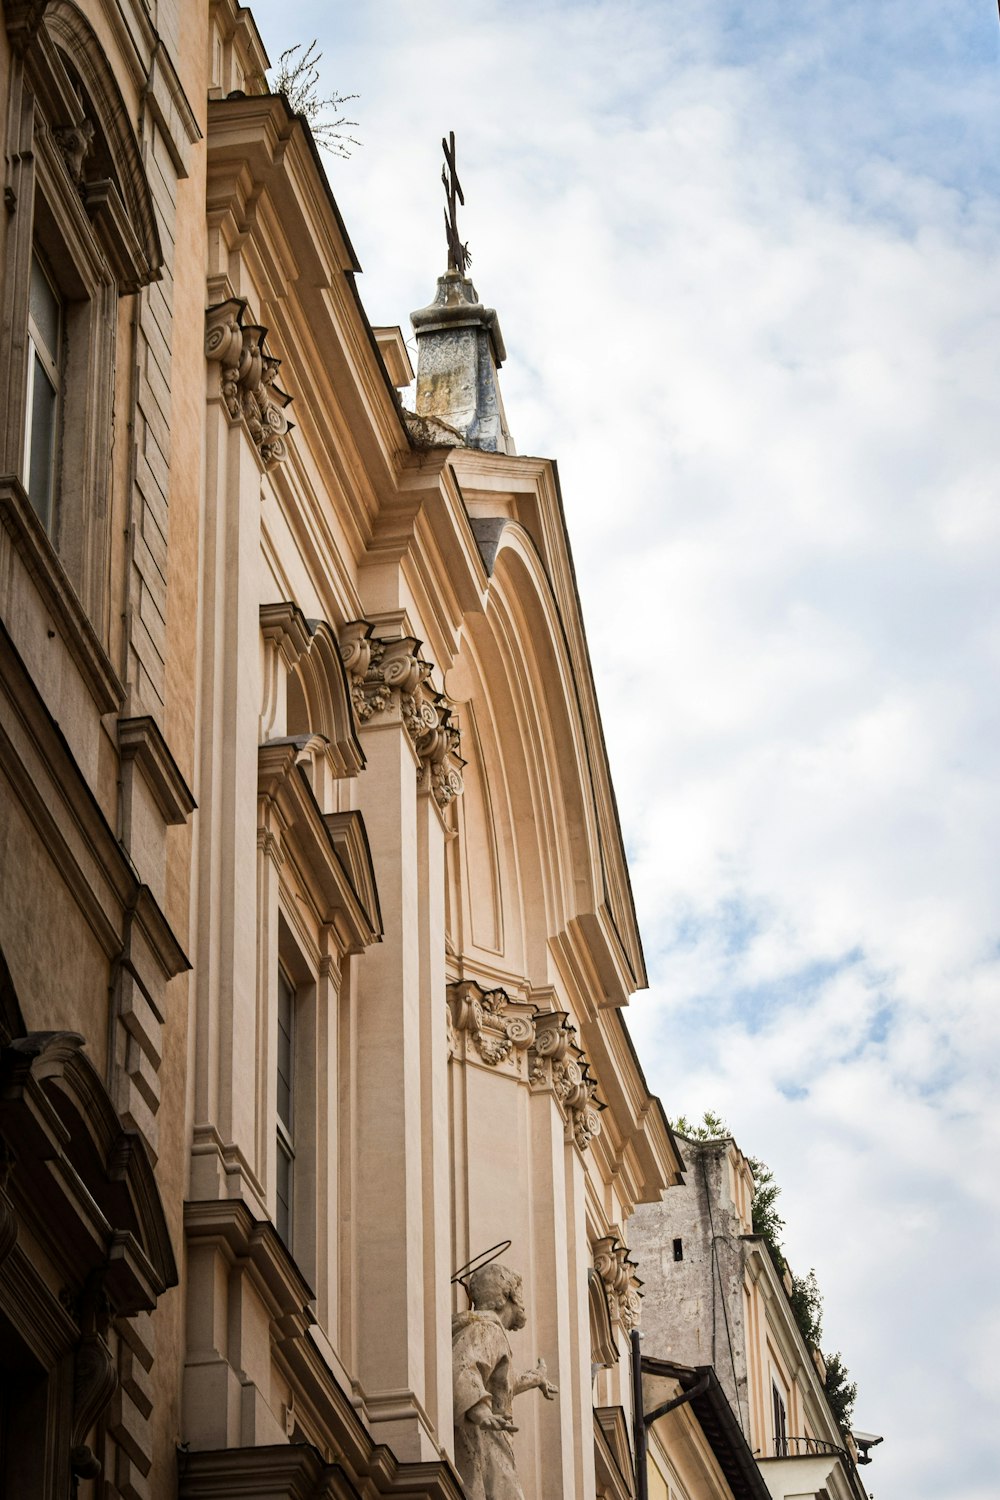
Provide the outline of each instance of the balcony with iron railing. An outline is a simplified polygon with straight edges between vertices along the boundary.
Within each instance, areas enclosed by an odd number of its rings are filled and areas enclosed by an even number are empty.
[[[843,1446],[822,1438],[780,1434],[755,1455],[759,1470],[773,1500],[789,1500],[793,1496],[798,1500],[805,1496],[825,1497],[829,1500],[869,1500],[852,1454]]]

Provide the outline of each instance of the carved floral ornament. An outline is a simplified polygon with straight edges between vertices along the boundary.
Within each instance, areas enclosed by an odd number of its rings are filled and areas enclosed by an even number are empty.
[[[575,1043],[576,1030],[563,1012],[554,1011],[541,1014],[536,1018],[536,1033],[530,1056],[529,1081],[534,1089],[551,1088],[566,1110],[568,1122],[578,1146],[583,1151],[601,1130],[600,1113],[605,1106],[597,1100],[597,1081],[590,1073],[590,1066],[582,1049]]]
[[[641,1309],[641,1281],[636,1274],[636,1264],[630,1260],[628,1247],[613,1234],[597,1240],[593,1251],[594,1266],[604,1285],[612,1321],[618,1323],[627,1334],[638,1325]]]
[[[448,987],[449,1021],[455,1036],[453,1055],[458,1053],[457,1037],[460,1033],[466,1036],[484,1063],[492,1068],[509,1061],[520,1072],[522,1059],[535,1038],[535,1006],[514,1000],[501,988],[485,990],[475,982],[460,982]]]
[[[420,642],[411,637],[378,638],[371,635],[374,627],[363,620],[346,624],[340,632],[341,656],[350,681],[353,707],[358,721],[362,726],[380,714],[397,713],[411,740],[419,760],[419,788],[431,793],[442,810],[463,791],[462,767],[465,763],[460,754],[460,733],[444,696],[430,686],[431,664],[420,658]]]
[[[565,1111],[567,1129],[582,1151],[600,1131],[600,1113],[605,1106],[596,1098],[598,1086],[582,1048],[575,1042],[576,1031],[563,1011],[540,1012],[534,1004],[513,999],[501,988],[486,990],[474,982],[466,981],[448,986],[448,1011],[451,1056],[462,1056],[463,1046],[471,1045],[483,1063],[520,1074],[526,1066],[528,1082],[533,1091],[551,1090]]]
[[[243,322],[247,306],[245,299],[232,298],[209,308],[206,314],[206,358],[220,365],[221,395],[231,418],[245,420],[253,440],[263,460],[269,463],[283,460],[287,455],[286,436],[293,429],[284,412],[292,398],[275,384],[281,361],[268,354],[265,348],[267,328]]]

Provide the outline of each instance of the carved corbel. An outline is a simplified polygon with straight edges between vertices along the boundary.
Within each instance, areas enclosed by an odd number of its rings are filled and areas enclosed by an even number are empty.
[[[64,159],[70,176],[74,184],[78,186],[82,183],[84,162],[92,150],[95,133],[94,124],[88,119],[84,118],[80,124],[57,128],[53,133]]]
[[[630,1260],[628,1247],[613,1233],[597,1241],[593,1251],[594,1268],[602,1279],[613,1321],[619,1323],[627,1334],[638,1324],[641,1310],[641,1281],[636,1274],[636,1264]]]
[[[600,1111],[605,1107],[597,1100],[597,1085],[583,1051],[575,1042],[576,1032],[564,1012],[553,1011],[539,1015],[536,1020],[536,1036],[532,1047],[529,1079],[533,1087],[539,1089],[550,1088],[566,1112],[567,1125],[580,1149],[585,1150],[593,1138],[600,1133]]]
[[[441,695],[434,695],[434,700],[424,705],[433,711],[434,725],[429,724],[425,732],[417,737],[415,744],[421,763],[421,789],[430,792],[443,810],[463,791],[462,769],[466,763],[460,754],[461,738],[459,729],[452,720],[451,711],[444,703]]]
[[[509,1059],[519,1065],[519,1057],[532,1045],[535,1036],[534,1007],[514,1000],[500,987],[487,991],[473,981],[464,981],[448,986],[448,1003],[450,1023],[456,1039],[451,1046],[457,1051],[457,1037],[464,1033],[471,1041],[481,1059],[487,1066],[494,1067]]]
[[[462,767],[465,763],[460,754],[460,733],[444,696],[430,687],[431,665],[420,657],[420,642],[412,637],[373,637],[371,624],[353,620],[340,631],[340,651],[350,683],[352,702],[357,719],[364,726],[375,716],[396,709],[418,756],[419,788],[432,794],[442,810],[463,791]]]
[[[83,1332],[77,1346],[74,1361],[73,1419],[70,1460],[71,1471],[76,1478],[95,1479],[103,1472],[101,1462],[85,1440],[89,1432],[111,1401],[118,1384],[115,1362],[108,1347],[105,1336],[110,1319],[110,1310],[99,1274],[90,1278],[83,1294],[81,1318]]]
[[[232,298],[210,307],[206,314],[205,358],[220,366],[220,393],[231,419],[244,419],[254,444],[265,462],[277,462],[288,456],[284,439],[292,427],[284,413],[292,398],[276,384],[281,361],[270,355],[265,348],[267,329],[263,326],[244,323],[247,302],[240,298]]]

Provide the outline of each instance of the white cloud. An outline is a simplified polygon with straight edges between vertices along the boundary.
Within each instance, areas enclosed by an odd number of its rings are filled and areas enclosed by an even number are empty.
[[[989,1401],[996,1333],[998,1224],[990,1164],[1000,1140],[996,1059],[1000,1050],[997,748],[1000,330],[997,19],[973,0],[827,0],[792,8],[775,0],[637,3],[355,7],[327,37],[327,6],[296,6],[292,39],[283,7],[271,0],[254,8],[272,47],[319,33],[336,87],[357,90],[362,151],[330,174],[363,265],[362,294],[374,322],[398,321],[430,298],[442,258],[438,139],[455,127],[477,286],[500,313],[510,358],[502,376],[508,413],[520,449],[557,456],[653,985],[629,1014],[651,1080],[672,1113],[719,1109],[783,1184],[789,1256],[801,1270],[815,1264],[826,1296],[827,1333],[860,1383],[859,1421],[887,1436],[866,1476],[877,1494],[983,1500],[994,1491],[997,1456]]]

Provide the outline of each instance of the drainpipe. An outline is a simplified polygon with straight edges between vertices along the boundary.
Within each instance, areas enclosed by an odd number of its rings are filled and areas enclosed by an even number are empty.
[[[636,1328],[630,1333],[632,1361],[633,1431],[634,1436],[635,1488],[637,1500],[648,1500],[647,1448],[646,1425],[643,1407],[641,1363],[641,1334]]]

